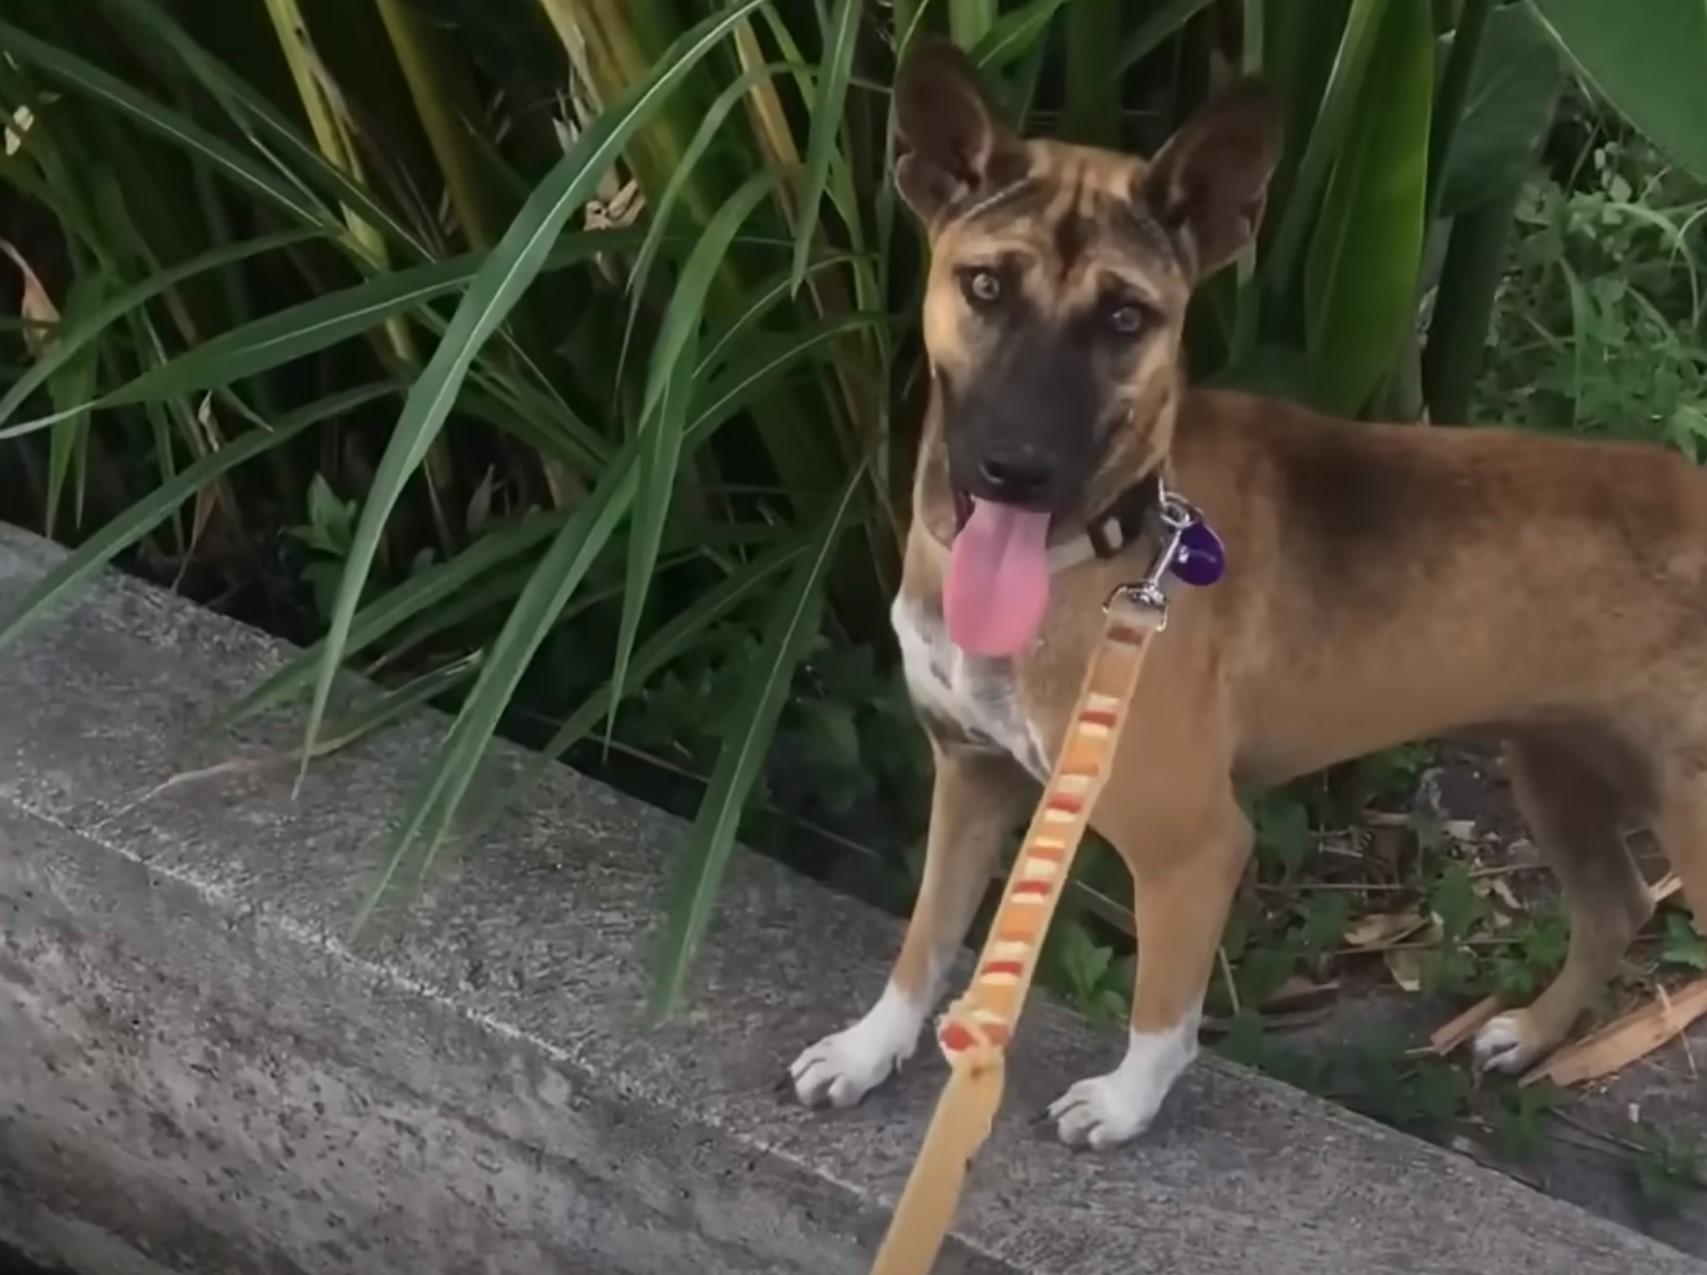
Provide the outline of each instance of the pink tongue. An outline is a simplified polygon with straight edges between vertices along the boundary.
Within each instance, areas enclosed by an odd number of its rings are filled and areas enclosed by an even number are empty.
[[[1049,581],[1046,542],[1050,515],[976,499],[972,515],[953,543],[943,597],[950,638],[960,647],[976,656],[1010,656],[1027,645],[1039,629],[1048,603]]]

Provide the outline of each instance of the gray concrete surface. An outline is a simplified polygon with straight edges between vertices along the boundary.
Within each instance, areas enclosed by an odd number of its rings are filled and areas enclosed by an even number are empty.
[[[132,582],[116,579],[0,662],[0,1240],[90,1275],[297,1275],[865,1273],[938,1088],[941,1064],[929,1057],[860,1109],[828,1116],[802,1112],[776,1086],[793,1051],[858,1010],[881,983],[897,924],[749,855],[734,865],[687,1010],[666,1028],[648,1029],[642,1013],[666,861],[680,824],[564,771],[433,881],[403,927],[354,951],[344,940],[381,836],[443,721],[407,727],[317,766],[293,803],[288,770],[245,768],[159,790],[172,774],[265,754],[294,740],[293,716],[187,748],[189,733],[282,657],[275,643]],[[1006,1111],[974,1172],[958,1233],[939,1271],[1327,1275],[1333,1272],[1700,1272],[1707,1266],[1467,1162],[1230,1066],[1197,1067],[1143,1143],[1109,1157],[1067,1153],[1033,1117],[1070,1081],[1111,1064],[1119,1046],[1039,998],[1017,1044]],[[11,531],[0,533],[0,608],[6,608],[55,551]],[[515,773],[518,754],[502,749],[485,787]]]

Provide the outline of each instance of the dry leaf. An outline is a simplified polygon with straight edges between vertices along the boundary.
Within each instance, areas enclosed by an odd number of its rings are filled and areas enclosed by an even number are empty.
[[[1369,914],[1358,919],[1345,930],[1343,937],[1346,946],[1367,949],[1398,941],[1421,928],[1425,923],[1424,918],[1412,909],[1398,912]]]
[[[1445,821],[1441,826],[1442,831],[1448,836],[1459,842],[1473,842],[1475,838],[1475,820],[1458,819]]]
[[[0,251],[4,251],[18,267],[23,277],[23,293],[20,308],[20,316],[26,322],[25,337],[32,353],[37,352],[48,335],[48,330],[59,323],[60,314],[39,277],[19,252],[10,242],[0,239]]]
[[[1385,963],[1396,984],[1406,992],[1415,993],[1420,990],[1420,977],[1422,952],[1414,948],[1390,949],[1383,953]]]
[[[1579,1043],[1559,1051],[1524,1076],[1520,1083],[1526,1086],[1544,1078],[1564,1088],[1613,1075],[1666,1044],[1707,1013],[1707,978],[1700,978],[1669,995],[1662,991],[1654,1000],[1612,1022]]]
[[[4,130],[4,155],[11,158],[21,149],[24,136],[34,124],[33,111],[26,105],[20,105],[11,115],[9,124]]]

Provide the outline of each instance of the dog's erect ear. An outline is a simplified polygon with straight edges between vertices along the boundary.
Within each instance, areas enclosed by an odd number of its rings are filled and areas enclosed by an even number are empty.
[[[1259,80],[1247,77],[1240,79],[1184,125],[1155,156],[1141,184],[1139,196],[1180,241],[1198,279],[1207,277],[1235,256],[1254,235],[1263,215],[1269,184],[1281,151],[1280,103],[1271,89]]]
[[[897,128],[907,151],[897,162],[896,179],[901,195],[918,216],[928,223],[953,203],[982,190],[997,188],[1023,177],[1025,162],[1023,145],[998,119],[972,62],[958,46],[939,36],[920,36],[898,72],[894,92]]]

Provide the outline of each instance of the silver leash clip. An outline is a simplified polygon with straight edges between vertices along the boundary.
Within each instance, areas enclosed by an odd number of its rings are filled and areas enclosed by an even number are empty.
[[[1159,484],[1156,514],[1166,534],[1162,546],[1139,582],[1117,586],[1104,605],[1105,614],[1117,599],[1153,614],[1155,631],[1159,632],[1166,627],[1168,616],[1168,600],[1162,586],[1164,580],[1180,556],[1185,535],[1200,519],[1195,510],[1163,484]]]

